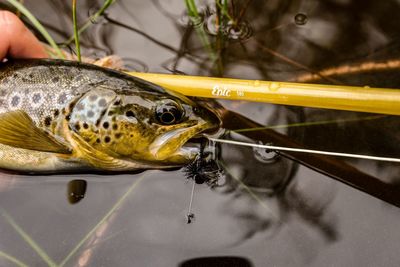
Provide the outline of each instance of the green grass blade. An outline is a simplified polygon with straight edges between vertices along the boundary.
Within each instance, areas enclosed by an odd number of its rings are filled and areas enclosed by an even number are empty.
[[[78,35],[80,35],[88,28],[93,24],[92,21],[96,21],[99,17],[103,15],[104,13],[108,8],[110,6],[115,2],[117,1],[115,0],[106,0],[103,5],[96,13],[89,17],[89,18],[84,24],[78,31]],[[69,45],[75,38],[76,37],[72,36],[65,42],[65,45]]]
[[[240,178],[236,177],[222,161],[219,161],[220,166],[222,166],[227,173],[235,180],[236,180],[241,188],[245,190],[244,191],[248,193],[249,196],[259,203],[262,208],[268,213],[274,217],[275,219],[279,220],[279,219],[274,213],[270,207],[264,202],[266,201],[261,200],[256,193],[254,193],[252,189],[250,187],[243,183],[243,182]]]
[[[198,11],[195,3],[194,0],[185,0],[185,5],[186,3],[187,10],[189,17],[193,24],[197,34],[203,46],[206,50],[208,52],[209,56],[213,63],[217,60],[217,56],[213,50],[207,34],[204,29],[201,25],[201,21],[202,19]]]
[[[35,252],[46,262],[48,266],[52,267],[56,267],[57,265],[46,253],[26,232],[19,226],[7,212],[3,211],[2,210],[2,215],[7,221],[14,229],[24,240],[24,241],[30,245]]]
[[[61,51],[54,40],[42,25],[33,15],[33,14],[20,3],[16,0],[6,0],[12,5],[28,19],[33,25],[42,35],[50,45],[57,53],[58,57],[63,59],[64,57],[63,53]]]
[[[80,47],[79,36],[77,23],[76,8],[76,0],[72,0],[72,4],[73,22],[74,36],[76,49],[77,53],[77,57],[79,62],[81,62],[81,56]]]
[[[27,267],[29,266],[25,264],[16,258],[2,251],[0,251],[0,257],[2,257],[13,263],[17,266],[22,267]]]
[[[295,123],[291,124],[273,125],[268,126],[251,128],[241,129],[234,130],[233,132],[239,133],[246,132],[257,131],[267,129],[282,129],[296,127],[304,127],[311,126],[326,125],[340,123],[357,122],[380,119],[388,116],[386,115],[373,115],[371,116],[367,116],[360,118],[338,119],[321,121],[309,122]]]
[[[225,0],[223,4],[222,4],[219,2],[217,2],[217,4],[221,11],[224,16],[230,20],[230,21],[235,22],[235,20],[230,15],[228,11],[227,1]]]
[[[64,259],[59,265],[59,267],[63,267],[85,242],[85,241],[89,239],[102,224],[106,222],[109,217],[119,208],[130,194],[139,184],[144,178],[147,174],[144,174],[136,180],[124,194],[114,205],[105,215],[87,234],[71,251]]]

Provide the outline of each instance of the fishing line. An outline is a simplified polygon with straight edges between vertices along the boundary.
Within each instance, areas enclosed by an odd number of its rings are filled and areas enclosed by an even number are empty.
[[[358,154],[345,153],[328,151],[315,150],[309,149],[295,148],[278,146],[272,145],[268,145],[249,143],[231,140],[212,138],[210,136],[209,140],[222,143],[258,148],[262,148],[271,150],[282,151],[286,151],[304,153],[308,153],[325,155],[342,157],[362,159],[381,161],[392,162],[400,163],[400,158],[382,157],[374,156]]]
[[[194,197],[195,186],[196,184],[195,179],[193,179],[193,183],[191,193],[189,205],[187,216],[187,224],[190,224],[194,218],[194,213],[192,213],[192,205]]]

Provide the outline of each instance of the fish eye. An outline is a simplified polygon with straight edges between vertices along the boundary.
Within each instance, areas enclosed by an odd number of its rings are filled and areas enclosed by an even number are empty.
[[[174,101],[170,100],[170,101],[159,104],[156,108],[155,112],[155,116],[158,122],[164,125],[169,125],[177,123],[181,120],[184,114],[184,111],[182,107]]]

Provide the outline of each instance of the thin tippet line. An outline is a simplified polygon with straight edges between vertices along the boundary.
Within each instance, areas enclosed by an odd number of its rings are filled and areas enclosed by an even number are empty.
[[[277,146],[272,145],[268,145],[249,143],[231,140],[212,138],[208,138],[211,140],[217,142],[230,144],[244,146],[274,150],[281,151],[286,151],[304,153],[308,153],[325,155],[342,157],[362,159],[381,161],[391,162],[395,162],[400,163],[400,158],[382,157],[374,156],[359,154],[344,153],[338,152],[326,151],[307,149],[296,148]]]
[[[190,224],[194,218],[194,214],[192,212],[192,203],[193,203],[195,187],[196,183],[194,179],[193,178],[193,183],[191,193],[189,205],[187,216],[187,223]]]

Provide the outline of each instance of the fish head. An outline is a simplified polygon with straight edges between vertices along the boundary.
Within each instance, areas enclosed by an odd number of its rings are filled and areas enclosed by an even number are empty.
[[[77,110],[90,105],[90,101],[94,100],[102,106],[92,112],[84,111],[85,117],[78,116],[76,111],[69,121],[75,131],[74,124],[80,123],[78,134],[97,150],[101,151],[115,158],[121,159],[159,168],[185,165],[193,160],[199,154],[200,146],[191,140],[200,136],[204,133],[216,130],[220,127],[220,119],[213,112],[184,96],[164,90],[142,91],[124,90],[120,91],[106,90],[97,88],[86,94],[75,106]],[[82,128],[82,118],[85,122]],[[94,115],[88,118],[87,114]]]

